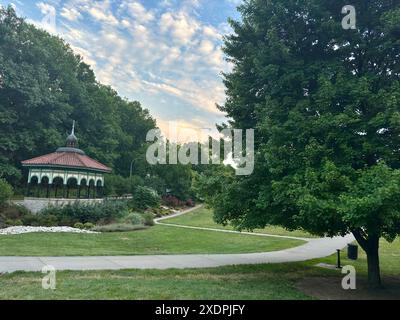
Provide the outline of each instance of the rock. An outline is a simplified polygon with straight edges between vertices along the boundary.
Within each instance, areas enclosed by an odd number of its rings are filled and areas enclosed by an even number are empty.
[[[0,229],[0,235],[13,235],[29,233],[40,233],[38,232],[45,233],[70,233],[93,234],[98,234],[98,232],[96,232],[69,227],[40,227],[20,226],[17,226],[13,227],[9,227],[4,229]]]

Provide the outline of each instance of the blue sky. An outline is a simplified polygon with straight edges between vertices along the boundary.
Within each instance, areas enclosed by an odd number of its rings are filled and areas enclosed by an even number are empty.
[[[237,18],[236,6],[241,0],[88,0],[6,1],[0,0],[1,5],[13,4],[20,15],[25,17],[31,22],[65,39],[71,46],[94,70],[99,81],[112,86],[124,97],[141,102],[151,113],[164,133],[168,136],[168,121],[176,121],[182,128],[215,128],[215,124],[224,121],[224,116],[215,108],[215,103],[224,103],[224,89],[220,73],[230,69],[221,51],[222,35],[231,32],[226,22],[228,17]]]

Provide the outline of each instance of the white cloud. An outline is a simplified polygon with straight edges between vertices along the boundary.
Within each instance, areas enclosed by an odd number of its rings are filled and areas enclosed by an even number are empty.
[[[97,20],[104,22],[111,25],[116,25],[118,24],[118,20],[111,14],[104,11],[101,8],[97,7],[91,7],[88,12],[89,12],[90,15]]]
[[[174,41],[179,43],[183,45],[188,44],[192,39],[196,32],[200,28],[198,22],[193,18],[188,16],[186,13],[182,12],[175,13],[167,12],[162,15],[160,21],[160,29],[162,33],[169,33],[172,37]]]
[[[194,122],[194,115],[206,123],[208,119],[221,119],[222,115],[216,108],[215,103],[223,103],[225,98],[224,88],[219,73],[228,70],[228,64],[224,61],[221,49],[221,29],[204,22],[192,11],[200,6],[198,1],[186,0],[179,9],[173,8],[175,2],[168,0],[163,2],[163,7],[159,4],[157,9],[148,9],[138,0],[126,0],[119,6],[112,1],[69,0],[64,2],[61,14],[66,20],[60,33],[70,44],[74,51],[82,56],[84,61],[92,66],[99,81],[112,86],[123,95],[133,99],[148,101],[150,110],[156,109],[158,118],[168,116],[170,120],[175,115],[181,117],[187,116],[189,122]],[[173,109],[184,111],[184,116]]]
[[[35,24],[38,27],[47,31],[52,34],[57,34],[56,17],[56,8],[48,3],[40,2],[35,5],[41,12],[43,16],[41,20],[39,21],[33,20],[29,20],[28,18],[28,22]]]
[[[145,8],[140,2],[136,1],[129,1],[124,3],[122,6],[123,8],[126,7],[131,16],[141,23],[147,23],[154,20],[155,18],[154,14],[149,10],[146,10]]]
[[[74,8],[70,8],[64,7],[61,12],[61,16],[62,16],[70,21],[75,21],[82,17],[81,13],[76,9]]]
[[[37,3],[37,6],[40,10],[43,15],[51,13],[54,14],[56,13],[56,11],[55,7],[47,3],[42,2],[38,2],[40,3]]]
[[[199,47],[199,51],[204,54],[211,54],[214,50],[215,49],[214,44],[212,41],[208,40],[202,40]]]

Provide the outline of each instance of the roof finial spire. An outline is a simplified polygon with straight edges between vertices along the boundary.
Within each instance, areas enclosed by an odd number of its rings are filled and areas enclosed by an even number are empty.
[[[73,124],[71,134],[68,136],[67,141],[67,147],[72,148],[77,148],[78,146],[78,140],[75,135],[75,120],[73,120]]]

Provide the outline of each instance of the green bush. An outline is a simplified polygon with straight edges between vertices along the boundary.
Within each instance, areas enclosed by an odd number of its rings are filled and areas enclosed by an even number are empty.
[[[158,218],[165,216],[167,216],[173,213],[174,212],[170,209],[167,209],[162,207],[158,207],[156,208],[152,208],[151,211],[154,215]]]
[[[122,196],[128,194],[132,194],[135,188],[139,186],[143,185],[143,179],[137,176],[134,176],[126,178],[116,175],[107,175],[105,179],[105,187],[104,191],[106,196]]]
[[[94,228],[96,226],[92,223],[88,222],[83,225],[83,226],[85,230],[90,230]]]
[[[7,202],[13,195],[13,190],[10,184],[8,184],[8,182],[2,178],[0,178],[0,206],[4,206]]]
[[[135,207],[133,208],[142,209],[146,209],[154,207],[158,207],[160,204],[160,200],[161,200],[159,196],[155,190],[147,187],[138,186],[135,190],[133,194],[133,198],[131,204]]]
[[[145,186],[150,188],[156,191],[159,195],[163,195],[164,194],[167,187],[165,182],[164,179],[163,179],[158,176],[156,176],[152,175],[154,176],[149,176],[145,178],[144,183]]]
[[[19,219],[22,217],[23,213],[18,209],[21,209],[17,206],[11,205],[13,206],[7,206],[2,208],[1,212],[1,216],[6,219],[14,220]]]
[[[45,214],[47,215],[38,216],[38,222],[39,226],[47,227],[51,227],[58,226],[59,224],[59,222],[57,216],[50,214]]]
[[[80,222],[74,224],[74,228],[79,229],[84,229],[84,224]]]
[[[147,229],[148,227],[141,225],[121,224],[108,224],[110,225],[100,226],[96,226],[91,230],[98,232],[125,232],[141,230]]]
[[[0,208],[0,227],[10,226],[25,225],[25,220],[31,216],[32,215],[29,210],[22,206],[11,204],[13,205],[4,205],[4,206]]]
[[[130,192],[129,188],[124,177],[116,175],[107,175],[105,178],[105,186],[104,191],[107,196],[121,196]]]
[[[149,226],[153,226],[155,225],[154,218],[154,214],[153,214],[149,212],[142,214],[142,217],[144,221],[144,225]]]
[[[133,212],[134,213],[130,213],[124,218],[124,222],[128,224],[135,225],[143,225],[145,221],[144,220],[141,214]]]
[[[122,201],[107,201],[103,203],[93,204],[84,204],[77,202],[76,203],[58,207],[49,207],[43,210],[39,214],[39,216],[46,216],[50,215],[55,216],[58,222],[58,225],[73,226],[76,222],[86,223],[88,222],[96,224],[108,224],[119,220],[123,216],[127,209],[127,203]]]
[[[38,215],[34,215],[30,213],[29,214],[23,215],[21,219],[21,222],[22,220],[24,226],[41,226],[41,220]]]
[[[23,222],[19,219],[15,220],[14,219],[13,225],[16,226],[23,226]]]
[[[17,226],[22,226],[23,224],[23,222],[19,219],[8,219],[5,221],[5,225],[6,227]]]

